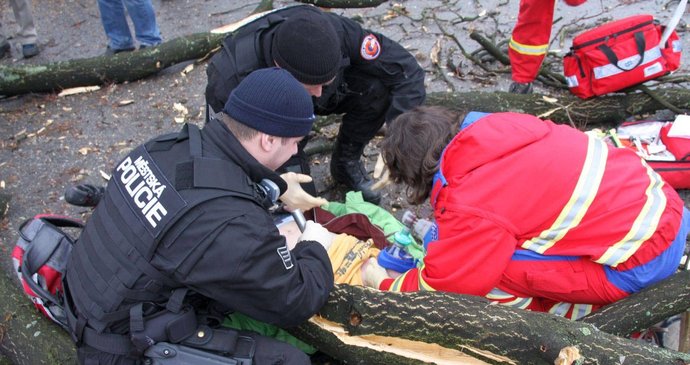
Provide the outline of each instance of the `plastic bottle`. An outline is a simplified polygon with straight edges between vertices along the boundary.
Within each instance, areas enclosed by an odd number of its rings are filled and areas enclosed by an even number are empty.
[[[421,241],[425,250],[430,242],[438,240],[438,227],[436,223],[427,219],[419,218],[411,210],[406,210],[403,214],[402,219],[402,223],[408,227],[412,232],[414,237]]]
[[[394,235],[394,241],[391,245],[380,252],[377,259],[380,266],[389,269],[400,272],[404,272],[413,268],[416,267],[415,260],[407,251],[406,247],[412,243],[412,238],[409,229],[405,227]]]

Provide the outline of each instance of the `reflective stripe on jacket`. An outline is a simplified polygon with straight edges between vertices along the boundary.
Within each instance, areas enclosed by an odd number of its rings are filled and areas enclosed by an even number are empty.
[[[627,270],[649,262],[670,246],[680,228],[683,203],[673,188],[666,184],[632,151],[610,147],[573,128],[517,113],[499,113],[486,116],[457,134],[445,149],[440,166],[442,178],[436,179],[431,197],[439,230],[439,241],[430,243],[423,267],[409,271],[392,283],[386,282],[381,288],[404,291],[435,289],[484,296],[498,286],[516,250],[525,249],[547,256],[569,256],[609,266],[614,270]]]

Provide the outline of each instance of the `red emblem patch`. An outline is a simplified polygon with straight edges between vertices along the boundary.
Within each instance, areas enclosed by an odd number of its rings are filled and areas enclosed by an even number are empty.
[[[379,42],[377,38],[372,34],[368,34],[363,40],[360,50],[361,57],[366,60],[375,60],[379,56],[381,51],[381,47]]]

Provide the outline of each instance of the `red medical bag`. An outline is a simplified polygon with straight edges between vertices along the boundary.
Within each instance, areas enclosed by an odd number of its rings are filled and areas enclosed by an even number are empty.
[[[674,30],[665,44],[660,46],[660,40],[664,27],[658,24],[651,15],[638,15],[607,23],[587,31],[575,37],[570,51],[564,58],[564,73],[570,91],[584,99],[617,91],[664,75],[680,67],[681,51],[681,43],[677,34]]]

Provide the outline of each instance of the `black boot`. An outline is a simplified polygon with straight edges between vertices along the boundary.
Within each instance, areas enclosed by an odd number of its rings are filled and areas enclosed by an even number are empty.
[[[72,186],[66,189],[64,196],[66,202],[73,205],[87,207],[92,207],[96,206],[103,196],[105,192],[105,187],[88,184],[81,184]]]
[[[381,197],[380,193],[371,189],[374,182],[370,179],[360,159],[366,144],[351,141],[339,134],[337,139],[335,148],[331,158],[330,169],[331,175],[336,182],[344,185],[351,190],[361,191],[364,200],[377,205],[380,203]]]
[[[533,87],[531,82],[529,83],[522,83],[514,82],[510,85],[509,89],[509,93],[520,94],[531,94],[533,91]]]

